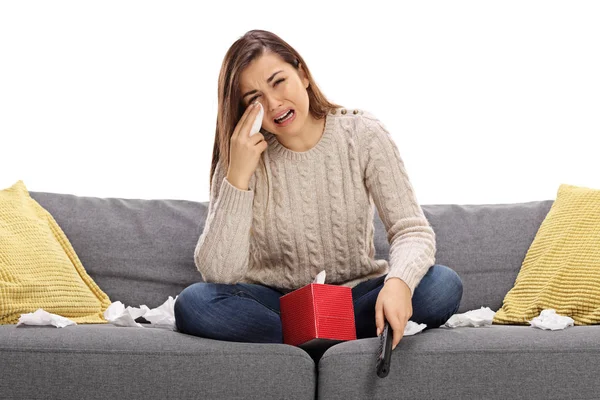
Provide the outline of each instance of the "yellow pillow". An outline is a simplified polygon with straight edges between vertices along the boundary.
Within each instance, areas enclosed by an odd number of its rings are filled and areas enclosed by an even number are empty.
[[[540,227],[527,253],[513,287],[505,296],[502,308],[494,315],[493,324],[526,324],[547,308],[555,309],[557,314],[572,317],[575,325],[587,325],[600,323],[600,190],[561,184],[556,199]]]
[[[70,319],[77,323],[108,323],[102,315],[111,303],[109,298],[88,275],[67,238],[50,213],[32,198],[21,180],[11,187],[0,191],[0,324],[16,324],[21,314],[33,312],[40,308],[50,313],[57,314]]]

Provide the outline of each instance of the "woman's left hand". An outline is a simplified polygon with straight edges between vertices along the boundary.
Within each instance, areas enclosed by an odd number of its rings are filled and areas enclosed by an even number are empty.
[[[403,336],[406,325],[412,315],[412,294],[410,289],[406,283],[399,278],[390,278],[385,283],[377,298],[375,309],[376,309],[376,317],[377,335],[383,331],[384,325],[384,315],[393,330],[393,341],[392,350],[395,348]]]

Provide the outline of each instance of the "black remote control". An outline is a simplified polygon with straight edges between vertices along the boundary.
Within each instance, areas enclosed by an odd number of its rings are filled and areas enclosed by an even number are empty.
[[[377,374],[380,378],[384,378],[388,375],[390,368],[392,348],[393,336],[393,332],[387,320],[386,319],[383,331],[379,337],[380,341],[378,350],[377,365]]]

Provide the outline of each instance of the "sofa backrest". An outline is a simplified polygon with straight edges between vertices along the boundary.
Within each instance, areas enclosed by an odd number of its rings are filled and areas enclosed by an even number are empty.
[[[185,287],[202,280],[194,264],[193,255],[198,238],[202,232],[208,204],[182,200],[153,200],[83,197],[73,195],[30,191],[30,196],[50,213],[67,236],[88,274],[110,298],[111,302],[120,301],[126,306],[138,307],[143,304],[151,308],[159,306],[171,296],[175,298]]]
[[[151,308],[159,306],[170,296],[174,298],[186,287],[203,279],[194,264],[193,255],[197,241],[203,230],[209,203],[180,200],[152,200],[86,197],[64,194],[30,191],[30,195],[53,216],[68,238],[88,273],[113,302],[118,300],[127,306],[138,307],[143,304]],[[453,268],[463,280],[464,289],[460,312],[487,306],[495,310],[499,308],[506,293],[512,287],[526,253],[541,223],[552,205],[552,200],[500,205],[422,205],[423,209],[436,234],[437,249],[435,262]],[[375,236],[376,258],[389,260],[389,246],[381,219],[375,209]]]
[[[458,313],[489,306],[494,312],[499,309],[507,292],[512,288],[526,254],[541,224],[553,204],[553,200],[545,200],[510,204],[466,205],[427,205],[422,208],[436,235],[436,264],[446,265],[456,271],[463,281],[463,295]]]

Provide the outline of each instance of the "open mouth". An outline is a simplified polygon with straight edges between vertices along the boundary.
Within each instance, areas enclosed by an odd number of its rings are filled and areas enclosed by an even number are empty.
[[[288,124],[294,117],[296,112],[292,109],[291,108],[288,112],[281,117],[277,119],[274,119],[275,124],[279,126],[284,126]]]

